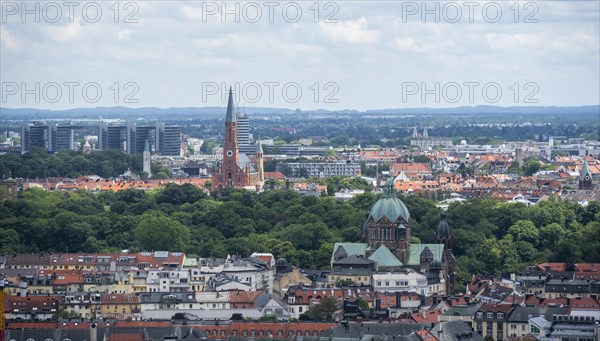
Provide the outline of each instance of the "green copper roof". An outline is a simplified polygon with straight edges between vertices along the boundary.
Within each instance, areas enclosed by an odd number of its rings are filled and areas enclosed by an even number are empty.
[[[589,169],[588,166],[587,160],[584,160],[584,163],[582,169],[580,173],[580,177],[582,178],[585,177],[586,174],[588,174],[590,178],[592,178],[592,174]]]
[[[232,92],[232,88],[230,86],[228,98],[228,102],[226,114],[226,122],[236,122],[237,118],[234,112],[234,105]]]
[[[384,216],[392,222],[396,221],[400,216],[407,222],[409,221],[410,215],[407,208],[401,200],[397,198],[395,189],[393,185],[393,180],[389,177],[386,181],[384,188],[384,193],[371,209],[369,217],[373,217],[374,221],[378,221]]]
[[[334,246],[331,261],[333,264],[334,258],[336,253],[340,247],[344,249],[342,250],[348,255],[345,257],[353,256],[351,255],[360,256],[364,256],[366,252],[368,245],[367,243],[335,243]]]
[[[375,252],[368,257],[368,259],[378,262],[378,267],[399,267],[403,266],[402,262],[384,245],[381,245]]]
[[[407,265],[412,266],[416,266],[420,265],[420,256],[424,249],[427,248],[433,253],[433,260],[441,261],[444,248],[444,244],[410,244],[409,255]]]

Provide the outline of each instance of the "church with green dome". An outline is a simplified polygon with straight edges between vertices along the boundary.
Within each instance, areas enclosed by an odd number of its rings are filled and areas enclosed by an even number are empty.
[[[331,260],[332,266],[344,259],[357,259],[366,258],[375,262],[374,272],[398,272],[410,269],[425,274],[438,274],[441,285],[445,286],[445,291],[449,292],[454,284],[454,257],[452,253],[452,240],[450,227],[446,221],[443,213],[436,229],[436,235],[435,244],[411,244],[410,219],[410,213],[405,204],[398,198],[392,179],[388,178],[385,183],[383,192],[380,198],[370,210],[362,227],[362,238],[361,243],[335,243]]]

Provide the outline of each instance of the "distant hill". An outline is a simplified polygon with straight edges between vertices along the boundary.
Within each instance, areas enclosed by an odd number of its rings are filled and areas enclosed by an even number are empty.
[[[116,107],[79,108],[63,110],[50,110],[30,108],[0,108],[0,116],[4,119],[40,119],[52,117],[88,118],[107,118],[134,117],[145,118],[149,116],[158,117],[162,116],[177,117],[185,116],[215,118],[222,116],[225,111],[225,107],[205,107],[159,108],[153,107],[131,108],[118,106]],[[339,110],[338,114],[353,115],[365,115],[377,114],[381,115],[392,114],[434,115],[441,114],[532,114],[600,114],[600,105],[591,105],[587,106],[569,106],[565,107],[545,106],[513,106],[509,107],[491,106],[466,106],[451,108],[414,108],[380,109],[367,110],[363,112],[351,109]],[[270,115],[277,115],[294,114],[297,109],[282,108],[246,107],[241,110],[249,114]],[[303,114],[327,114],[335,111],[320,109],[316,110],[302,111]]]

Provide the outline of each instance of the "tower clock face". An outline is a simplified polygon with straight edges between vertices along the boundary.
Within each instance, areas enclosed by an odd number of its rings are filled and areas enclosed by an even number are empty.
[[[226,154],[227,154],[227,156],[231,157],[233,155],[233,151],[232,150],[228,150]]]

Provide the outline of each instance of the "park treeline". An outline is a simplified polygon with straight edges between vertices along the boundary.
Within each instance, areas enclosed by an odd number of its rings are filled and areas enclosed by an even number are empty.
[[[52,192],[36,189],[21,191],[17,199],[0,203],[0,253],[28,252],[104,252],[155,250],[183,251],[190,255],[224,257],[229,254],[247,256],[256,251],[273,253],[277,258],[282,257],[304,268],[328,268],[334,242],[359,242],[361,227],[369,210],[379,197],[375,194],[368,192],[343,202],[332,197],[301,196],[293,191],[275,190],[259,193],[232,190],[211,196],[191,185],[170,185],[163,189],[148,191],[130,189],[118,192]],[[456,258],[458,280],[464,282],[473,274],[494,274],[517,271],[527,265],[545,261],[578,262],[600,262],[600,202],[591,202],[586,207],[558,200],[547,200],[530,207],[517,203],[501,203],[491,200],[471,200],[450,204],[445,216],[452,229],[453,251]],[[432,200],[415,196],[401,197],[411,213],[412,243],[432,243],[440,213]]]
[[[97,151],[87,154],[76,151],[61,151],[54,154],[47,153],[44,149],[34,147],[30,152],[23,154],[9,153],[0,156],[0,178],[43,178],[52,177],[75,178],[92,174],[107,178],[116,177],[123,174],[128,170],[145,178],[145,173],[142,173],[143,166],[142,155],[129,155],[119,150],[113,149]],[[154,162],[151,169],[156,178],[167,178],[170,172]]]

